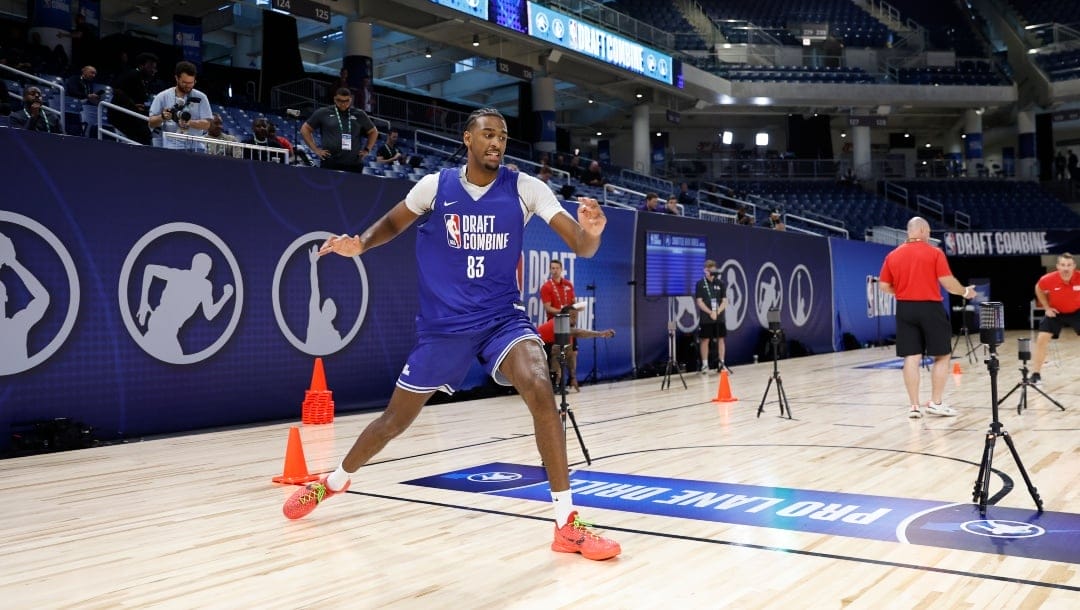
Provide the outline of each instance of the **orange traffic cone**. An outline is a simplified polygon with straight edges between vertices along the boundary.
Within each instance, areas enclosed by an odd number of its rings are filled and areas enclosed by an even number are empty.
[[[961,367],[959,362],[955,362],[953,368],[952,373],[955,375],[963,374],[962,373]]]
[[[307,468],[298,427],[294,426],[290,428],[286,452],[283,474],[272,478],[272,482],[300,485],[319,479],[318,475],[309,474]]]
[[[711,401],[714,402],[733,402],[739,400],[733,396],[731,391],[728,372],[726,369],[722,369],[720,373],[720,379],[716,398]]]
[[[334,402],[332,398],[332,392],[328,390],[322,359],[316,357],[309,391],[305,391],[305,396],[302,406],[302,416],[301,420],[303,424],[323,424],[332,423],[334,418]]]

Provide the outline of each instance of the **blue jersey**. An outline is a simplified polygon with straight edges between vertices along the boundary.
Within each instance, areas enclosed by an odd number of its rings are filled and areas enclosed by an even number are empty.
[[[501,166],[494,181],[486,193],[476,200],[461,186],[459,169],[442,169],[438,179],[438,186],[431,212],[422,219],[418,229],[416,244],[419,278],[420,311],[417,320],[417,331],[452,332],[474,329],[522,307],[518,277],[518,267],[522,251],[526,212],[520,200],[517,185],[519,174]]]

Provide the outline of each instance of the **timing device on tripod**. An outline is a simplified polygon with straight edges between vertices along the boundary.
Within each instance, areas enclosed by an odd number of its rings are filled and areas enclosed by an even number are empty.
[[[555,342],[552,349],[558,349],[558,360],[561,368],[558,380],[559,392],[561,399],[559,410],[565,436],[568,418],[573,428],[587,464],[591,466],[591,460],[573,412],[567,400],[567,381],[568,369],[566,359],[566,351],[571,348],[571,337],[570,314],[565,312],[554,315],[554,330]]]
[[[757,418],[762,414],[770,389],[775,381],[777,391],[781,417],[786,415],[787,419],[792,419],[789,405],[778,368],[778,357],[782,331],[781,326],[779,309],[770,309],[767,313],[768,330],[770,334],[770,342],[773,358],[773,372],[768,382],[757,412]]]
[[[597,350],[597,337],[592,337],[592,365],[588,374],[583,378],[582,383],[595,383],[598,381]],[[592,315],[591,328],[597,329],[595,314],[596,294],[596,283],[594,279],[593,281],[585,286],[585,289],[590,292],[591,302],[593,306]]]
[[[1017,405],[1017,413],[1020,414],[1027,408],[1027,388],[1032,388],[1060,409],[1064,411],[1065,407],[1060,403],[1045,392],[1029,379],[1027,363],[1031,358],[1030,339],[1029,337],[1018,338],[1018,356],[1022,363],[1021,369],[1022,379],[1007,393],[1002,397],[998,404],[1004,403],[1006,399],[1018,389],[1020,390],[1020,394],[1019,401]]]
[[[961,318],[961,326],[952,346],[952,354],[954,354],[963,339],[968,350],[964,357],[968,358],[970,363],[974,364],[976,358],[975,354],[977,347],[973,345],[967,324],[969,315],[969,299],[962,298],[960,310]]]
[[[673,370],[677,373],[685,390],[687,386],[676,358],[676,324],[674,320],[667,323],[668,346],[668,358],[661,386],[661,390],[670,388],[671,382],[671,375]]]
[[[1000,437],[1004,439],[1021,474],[1039,512],[1043,512],[1043,502],[1023,465],[1012,439],[999,420],[997,390],[997,375],[999,368],[995,347],[1004,341],[1004,313],[1003,304],[999,302],[984,302],[979,305],[980,341],[989,347],[989,357],[985,362],[990,375],[991,391],[992,420],[985,439],[984,449],[978,475],[973,492],[973,501],[978,504],[980,515],[985,516],[989,499],[989,483],[992,470],[992,462],[996,439]],[[992,499],[996,502],[1010,487],[999,493]]]

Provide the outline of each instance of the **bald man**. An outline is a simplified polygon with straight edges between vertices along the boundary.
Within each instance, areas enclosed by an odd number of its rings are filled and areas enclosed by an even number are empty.
[[[945,312],[940,288],[944,287],[949,293],[969,299],[976,297],[975,286],[963,286],[953,275],[942,251],[929,243],[931,225],[922,217],[912,217],[907,224],[907,240],[887,255],[880,273],[880,286],[883,291],[896,296],[896,355],[904,359],[903,377],[910,404],[909,418],[922,418],[919,395],[921,359],[924,353],[934,358],[931,373],[932,390],[931,399],[925,406],[926,413],[942,416],[956,416],[956,410],[942,403],[951,355],[951,326]]]

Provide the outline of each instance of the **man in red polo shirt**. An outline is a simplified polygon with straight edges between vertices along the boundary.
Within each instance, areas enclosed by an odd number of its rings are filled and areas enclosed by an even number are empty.
[[[952,274],[943,252],[929,243],[930,233],[929,223],[921,217],[913,217],[907,224],[908,239],[886,256],[880,275],[879,285],[884,292],[896,295],[896,355],[903,358],[903,377],[910,404],[909,418],[921,418],[919,394],[921,360],[924,352],[934,359],[931,374],[932,390],[931,401],[926,404],[926,411],[934,415],[956,416],[956,410],[942,402],[951,356],[951,327],[944,309],[940,286],[950,293],[972,300],[976,295],[974,286],[964,287]]]
[[[1063,253],[1057,257],[1056,271],[1045,274],[1038,281],[1035,287],[1035,297],[1046,313],[1040,324],[1033,356],[1031,381],[1036,384],[1041,382],[1040,370],[1045,360],[1050,339],[1057,339],[1063,327],[1068,324],[1080,335],[1080,277],[1075,272],[1076,265],[1073,256],[1069,253]]]

